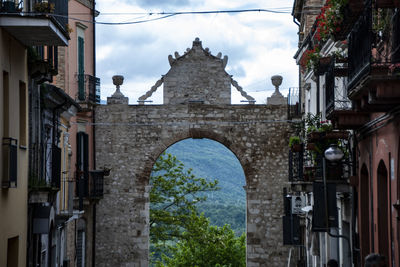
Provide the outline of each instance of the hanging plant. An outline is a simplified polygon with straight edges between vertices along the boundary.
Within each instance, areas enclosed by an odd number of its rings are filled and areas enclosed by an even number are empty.
[[[327,41],[330,37],[335,35],[342,30],[342,26],[344,19],[344,8],[348,5],[348,0],[327,0],[325,4],[321,9],[321,13],[316,17],[317,25],[315,35],[315,39],[319,42],[323,42]]]
[[[307,49],[303,54],[300,60],[300,64],[302,73],[304,73],[306,71],[308,72],[309,70],[314,69],[318,66],[319,60],[321,58],[320,53],[320,48],[317,46],[316,46],[312,49]]]

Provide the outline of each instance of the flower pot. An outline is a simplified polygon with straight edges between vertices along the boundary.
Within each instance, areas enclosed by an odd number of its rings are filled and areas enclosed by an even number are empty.
[[[319,132],[310,132],[307,136],[308,141],[312,141],[319,140],[321,136],[321,133]]]
[[[291,147],[292,152],[301,152],[302,148],[302,144],[293,144]]]
[[[326,132],[325,134],[325,138],[328,139],[348,139],[349,133],[346,131],[333,131],[329,132]]]
[[[313,151],[317,151],[317,149],[316,144],[312,143],[307,143],[307,145],[306,149],[309,150]]]
[[[398,7],[399,1],[400,0],[376,0],[376,7],[379,8],[393,8]]]
[[[348,2],[349,7],[352,12],[359,12],[363,10],[364,8],[364,0],[349,0],[349,4]]]

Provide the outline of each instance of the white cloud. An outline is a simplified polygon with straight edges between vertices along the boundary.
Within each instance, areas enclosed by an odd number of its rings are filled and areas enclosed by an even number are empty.
[[[290,14],[277,14],[261,12],[253,13],[192,15],[183,15],[141,24],[118,26],[97,25],[97,74],[102,80],[102,98],[104,99],[114,91],[111,79],[112,75],[121,74],[125,76],[125,83],[122,87],[123,93],[130,98],[130,103],[135,104],[138,97],[143,94],[164,74],[169,70],[168,55],[177,51],[181,54],[191,45],[195,37],[199,37],[203,43],[203,48],[208,47],[215,56],[219,52],[229,57],[227,72],[232,75],[242,87],[257,99],[257,103],[264,103],[266,98],[273,92],[273,87],[270,82],[270,76],[277,74],[284,76],[282,89],[298,86],[298,69],[293,58],[295,52],[297,48],[297,27],[293,22]],[[259,8],[292,7],[292,1],[286,0],[250,1],[238,0],[218,0],[190,1],[178,0],[171,2],[169,6],[155,5],[163,1],[152,0],[145,6],[139,6],[133,1],[97,0],[97,8],[101,13],[124,12],[137,12],[225,10]],[[104,14],[99,17],[97,21],[112,21],[116,22],[137,20],[156,17],[137,14],[111,16]],[[240,103],[241,97],[233,87],[232,103]],[[152,98],[157,104],[162,102],[162,92]],[[184,5],[192,2],[191,6]]]

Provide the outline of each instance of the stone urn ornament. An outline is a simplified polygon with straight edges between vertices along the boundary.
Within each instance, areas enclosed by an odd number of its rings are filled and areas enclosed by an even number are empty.
[[[274,105],[282,105],[286,104],[287,99],[280,93],[279,88],[279,87],[282,83],[283,77],[279,75],[275,75],[271,77],[271,81],[275,89],[274,93],[271,95],[272,96],[267,98],[267,104]]]
[[[120,90],[120,86],[122,85],[124,80],[124,76],[120,75],[115,75],[112,77],[113,83],[116,87],[116,90],[112,96],[113,97],[119,98],[124,97]]]

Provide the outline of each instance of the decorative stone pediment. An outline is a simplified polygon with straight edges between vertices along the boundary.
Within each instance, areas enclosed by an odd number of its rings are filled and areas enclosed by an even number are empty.
[[[200,40],[196,38],[191,49],[188,48],[185,53],[181,56],[176,51],[174,57],[170,54],[168,58],[171,68],[164,77],[164,104],[182,104],[192,102],[197,102],[207,104],[230,104],[231,98],[231,76],[224,70],[228,59],[227,55],[222,58],[221,52],[216,56],[212,55],[208,48],[204,49]]]

